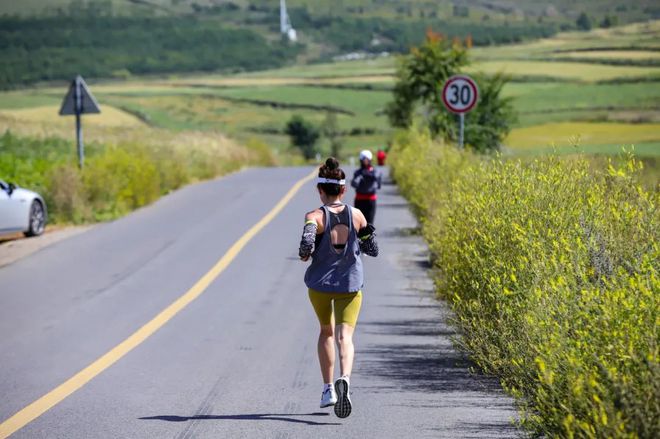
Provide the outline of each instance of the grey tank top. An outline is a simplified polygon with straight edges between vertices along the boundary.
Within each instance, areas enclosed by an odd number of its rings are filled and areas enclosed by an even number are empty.
[[[325,227],[320,240],[312,255],[312,262],[306,271],[304,280],[307,287],[321,292],[344,293],[353,293],[359,291],[363,286],[363,268],[357,234],[353,226],[351,206],[346,205],[344,211],[339,214],[331,213],[326,206],[322,206],[325,217]],[[343,249],[336,249],[331,242],[330,230],[338,223],[345,224],[348,228],[348,239]],[[333,216],[344,216],[346,214],[348,218],[347,224],[339,219],[335,220]]]

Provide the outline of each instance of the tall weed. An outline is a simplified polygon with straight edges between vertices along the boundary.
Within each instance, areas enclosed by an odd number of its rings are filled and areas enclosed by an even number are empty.
[[[391,155],[393,176],[418,213],[433,256],[438,294],[451,302],[464,335],[462,343],[482,369],[499,376],[505,388],[519,399],[523,424],[534,434],[556,437],[660,437],[660,375],[658,325],[660,321],[660,264],[658,190],[646,191],[634,179],[639,163],[631,156],[620,165],[597,171],[586,157],[542,157],[529,162],[480,157],[432,142],[428,135],[411,131],[398,137]]]
[[[16,135],[7,130],[0,138],[0,178],[39,192],[46,199],[51,223],[78,223],[113,219],[154,201],[161,196],[190,182],[216,177],[249,165],[271,165],[274,161],[266,145],[252,142],[246,146],[236,145],[220,135],[185,132],[173,134],[153,130],[128,133],[122,135],[113,133],[115,142],[102,143],[92,142],[86,145],[86,161],[82,171],[77,168],[74,146],[71,142],[55,136],[40,137]]]

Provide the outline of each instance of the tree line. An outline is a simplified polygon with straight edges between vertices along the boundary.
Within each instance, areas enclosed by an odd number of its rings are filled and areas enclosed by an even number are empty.
[[[244,71],[279,67],[290,61],[302,50],[301,46],[268,42],[263,36],[249,29],[230,29],[221,26],[218,20],[209,20],[192,16],[164,17],[86,16],[60,16],[23,18],[12,16],[0,16],[0,56],[4,62],[0,73],[0,89],[42,81],[69,79],[77,74],[93,77],[121,77],[136,74],[170,73],[196,71]]]
[[[520,42],[529,39],[534,39],[552,36],[557,32],[556,25],[548,23],[519,23],[451,21],[439,19],[397,20],[379,17],[323,16],[312,15],[305,7],[290,9],[291,20],[297,28],[313,34],[319,40],[330,43],[342,52],[354,51],[407,53],[412,47],[423,43],[427,28],[439,32],[449,38],[464,38],[471,36],[474,45],[479,46]]]

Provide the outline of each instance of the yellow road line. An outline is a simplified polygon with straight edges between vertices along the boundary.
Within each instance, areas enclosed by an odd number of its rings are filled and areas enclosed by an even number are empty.
[[[225,269],[233,260],[248,242],[280,212],[302,186],[316,175],[316,169],[311,174],[298,181],[266,215],[234,243],[231,247],[208,272],[199,279],[190,289],[138,330],[112,349],[62,384],[18,412],[0,424],[0,438],[6,438],[32,421],[66,398],[116,362],[133,349],[139,345],[164,325],[181,310],[202,294],[205,290]]]

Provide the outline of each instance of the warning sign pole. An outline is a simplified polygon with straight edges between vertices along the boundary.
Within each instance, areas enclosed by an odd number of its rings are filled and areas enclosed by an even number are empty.
[[[77,77],[75,80],[75,106],[76,128],[76,135],[79,164],[80,169],[82,169],[84,165],[84,148],[83,139],[81,118],[82,110],[82,97],[80,81],[81,77]]]
[[[76,129],[77,147],[79,162],[79,166],[81,170],[84,165],[84,148],[82,134],[81,114],[76,114]]]
[[[59,114],[63,116],[68,115],[75,115],[76,121],[76,139],[79,167],[82,169],[84,165],[84,148],[82,126],[82,114],[91,114],[100,113],[100,109],[97,102],[91,93],[82,77],[79,74],[72,82],[68,92],[63,101]]]

